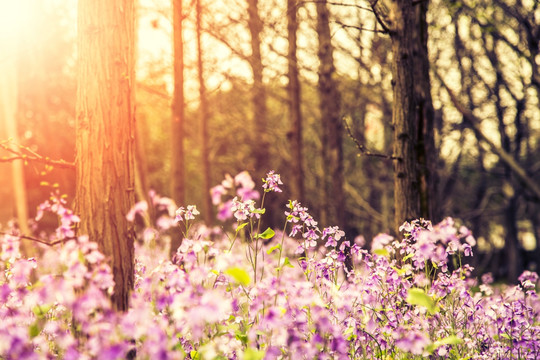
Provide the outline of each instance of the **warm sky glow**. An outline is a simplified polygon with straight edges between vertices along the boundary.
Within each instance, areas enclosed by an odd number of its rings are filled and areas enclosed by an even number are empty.
[[[7,56],[12,51],[14,46],[23,34],[28,28],[28,14],[29,0],[19,0],[15,1],[5,0],[0,0],[0,43],[2,47],[2,56]]]

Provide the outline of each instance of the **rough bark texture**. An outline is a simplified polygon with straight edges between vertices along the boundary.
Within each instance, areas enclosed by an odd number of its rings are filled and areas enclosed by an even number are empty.
[[[418,173],[417,150],[419,126],[416,114],[416,108],[414,80],[414,58],[412,53],[413,45],[413,33],[419,31],[414,21],[414,10],[411,0],[394,2],[394,18],[391,34],[393,57],[392,69],[393,75],[393,112],[392,119],[394,130],[393,146],[394,162],[394,193],[395,215],[395,227],[396,231],[403,222],[415,219],[420,216],[420,187]]]
[[[209,151],[209,137],[208,133],[209,113],[207,94],[204,78],[203,50],[201,45],[202,27],[201,21],[202,11],[201,0],[196,0],[196,25],[198,57],[197,60],[199,87],[200,109],[199,107],[200,127],[201,131],[200,138],[202,150],[201,152],[202,162],[203,181],[202,185],[203,189],[203,198],[204,202],[203,213],[203,217],[208,224],[212,221],[212,206],[210,192],[211,183]]]
[[[426,16],[428,5],[428,1],[418,3],[414,7],[414,20],[417,31],[413,31],[414,53],[413,52],[415,90],[416,114],[418,121],[418,140],[417,151],[419,171],[420,199],[420,216],[427,219],[437,222],[441,220],[437,206],[436,189],[438,183],[436,167],[438,155],[435,145],[434,128],[434,111],[431,93],[430,68],[427,45],[428,35],[428,26],[426,20]]]
[[[299,78],[297,51],[297,38],[298,22],[297,18],[298,6],[298,0],[287,0],[288,53],[288,85],[289,115],[291,123],[291,132],[290,141],[292,153],[292,160],[291,165],[294,170],[291,191],[292,198],[300,201],[304,201],[304,184],[303,159],[302,146],[303,148],[302,135],[301,90]]]
[[[178,206],[183,206],[185,201],[185,180],[184,173],[185,169],[184,148],[184,140],[185,136],[184,125],[184,107],[185,103],[184,96],[184,53],[183,30],[183,13],[182,0],[173,0],[173,26],[174,58],[173,62],[174,84],[174,90],[172,108],[171,139],[172,156],[171,159],[171,196]],[[172,237],[170,251],[171,256],[175,254],[182,241],[179,232],[175,232]]]
[[[133,94],[134,70],[133,60],[134,16],[132,0],[80,0],[78,12],[78,53],[79,59],[77,101],[76,149],[76,211],[81,217],[79,235],[88,234],[90,240],[98,243],[100,249],[108,259],[114,275],[115,285],[112,301],[114,308],[123,311],[128,309],[130,293],[134,279],[134,233],[132,225],[125,218],[134,201],[134,135],[135,127]]]
[[[255,134],[253,134],[254,144],[255,166],[255,174],[254,179],[258,180],[263,177],[270,168],[268,124],[267,113],[267,96],[263,81],[263,68],[261,50],[261,35],[263,28],[263,24],[258,11],[258,0],[247,0],[248,8],[248,27],[251,38],[251,45],[252,53],[249,60],[253,75],[252,97],[253,115],[253,119]]]
[[[326,203],[322,206],[327,212],[326,216],[320,216],[324,226],[337,225],[341,228],[345,228],[345,207],[344,184],[343,157],[342,140],[343,126],[341,118],[340,101],[340,94],[333,76],[335,69],[333,59],[333,47],[331,43],[331,36],[329,22],[329,13],[326,1],[320,1],[316,3],[317,15],[317,30],[319,42],[318,56],[320,61],[318,87],[322,128],[321,136],[324,179],[325,189],[324,188]]]
[[[172,108],[172,130],[171,134],[172,140],[172,161],[171,165],[172,171],[171,184],[172,198],[179,206],[183,205],[185,194],[184,163],[184,151],[183,144],[185,135],[184,132],[184,102],[184,55],[182,5],[182,0],[173,0],[173,24],[174,58],[173,62],[174,80],[174,90]]]

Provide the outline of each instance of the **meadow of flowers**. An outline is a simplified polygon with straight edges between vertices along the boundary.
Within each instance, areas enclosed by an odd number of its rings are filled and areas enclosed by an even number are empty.
[[[136,245],[136,280],[129,311],[122,313],[113,312],[108,298],[113,288],[113,279],[105,258],[86,236],[73,237],[72,226],[80,219],[66,208],[64,199],[54,196],[40,207],[40,213],[51,212],[59,217],[60,225],[55,233],[40,238],[58,245],[42,247],[40,257],[27,259],[21,256],[19,237],[2,234],[0,260],[0,359],[352,359],[540,359],[540,302],[537,291],[538,274],[526,271],[521,276],[519,285],[493,285],[489,273],[478,280],[471,277],[471,268],[461,260],[471,255],[475,242],[470,232],[449,218],[437,225],[421,220],[403,224],[403,239],[381,234],[374,238],[368,250],[362,238],[351,239],[338,227],[321,228],[305,207],[295,200],[283,205],[283,229],[263,228],[265,198],[280,190],[282,183],[278,174],[269,172],[260,194],[248,173],[244,172],[228,178],[212,189],[212,198],[223,226],[210,228],[197,221],[198,212],[195,206],[177,208],[171,200],[152,193],[152,204],[138,203],[127,216],[140,228]],[[174,257],[169,259],[168,243],[179,226],[185,236]],[[157,219],[149,219],[148,207],[154,208]]]

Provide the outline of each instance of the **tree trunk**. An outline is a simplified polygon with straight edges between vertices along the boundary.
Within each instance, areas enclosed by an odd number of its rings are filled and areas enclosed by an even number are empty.
[[[12,143],[7,146],[16,152],[21,151],[16,147],[19,144],[17,126],[18,102],[18,79],[17,75],[18,69],[17,63],[18,55],[18,40],[16,36],[10,34],[17,34],[17,29],[9,29],[4,26],[0,25],[1,40],[0,45],[3,54],[0,58],[0,74],[2,74],[2,81],[0,81],[0,141],[11,139]],[[4,224],[16,217],[19,228],[23,234],[29,235],[28,218],[28,207],[24,173],[24,165],[22,160],[17,160],[1,164],[2,182],[0,192],[4,203],[0,217],[0,223]],[[31,244],[24,240],[23,245],[24,255],[30,257],[35,253]],[[22,12],[23,7],[19,8]]]
[[[420,216],[420,201],[419,170],[417,162],[418,157],[417,152],[419,126],[416,111],[416,103],[414,81],[414,58],[412,53],[414,33],[420,31],[414,21],[414,10],[411,0],[407,1],[397,1],[394,5],[394,27],[391,32],[393,59],[392,63],[393,83],[393,110],[392,119],[394,131],[393,146],[394,183],[395,227],[396,233],[399,233],[398,228],[405,221],[416,219]]]
[[[261,179],[270,168],[269,146],[270,146],[268,131],[267,104],[266,100],[267,96],[263,81],[263,68],[261,50],[261,35],[263,28],[263,24],[258,11],[258,0],[247,0],[248,8],[248,26],[251,38],[251,45],[252,53],[250,57],[250,65],[252,69],[253,76],[252,95],[253,119],[255,134],[252,135],[254,147],[255,163],[255,179]]]
[[[345,209],[344,182],[342,136],[343,128],[340,105],[341,100],[337,85],[333,77],[335,70],[333,59],[333,47],[331,43],[331,36],[329,22],[329,13],[326,1],[320,1],[316,3],[317,15],[317,30],[319,42],[318,56],[320,61],[318,87],[322,128],[321,140],[322,144],[323,172],[326,202],[323,206],[327,211],[327,218],[323,222],[323,226],[336,225],[343,229],[345,228]]]
[[[184,120],[185,116],[184,111],[185,102],[184,97],[184,54],[183,31],[183,8],[182,0],[173,0],[173,15],[174,59],[173,63],[174,81],[174,91],[172,107],[172,115],[171,136],[172,146],[171,169],[171,196],[178,206],[183,206],[185,201],[185,182],[184,173],[185,169],[184,148],[184,140],[185,136],[184,127]],[[182,241],[181,234],[177,231],[172,236],[170,251],[171,256],[175,254]]]
[[[201,0],[196,0],[196,32],[198,56],[197,61],[199,86],[200,108],[200,135],[202,151],[201,150],[202,163],[203,181],[202,185],[203,189],[203,199],[204,203],[203,212],[203,217],[208,224],[212,221],[212,207],[210,191],[211,183],[211,178],[209,152],[209,137],[208,133],[209,113],[207,94],[204,76],[203,55],[203,51],[201,43],[202,25],[201,21],[202,11]]]
[[[185,136],[184,127],[185,112],[184,87],[184,53],[183,30],[183,9],[182,0],[173,0],[173,14],[174,58],[173,62],[174,80],[174,91],[172,107],[172,129],[171,133],[172,149],[172,159],[171,167],[172,171],[171,178],[171,197],[179,206],[183,205],[185,194],[185,186],[184,169],[185,165],[184,154],[184,147],[183,145]]]
[[[109,260],[113,273],[115,284],[112,302],[114,308],[121,311],[128,310],[130,293],[134,282],[134,231],[131,223],[127,221],[126,215],[134,203],[134,146],[135,126],[133,93],[134,71],[133,53],[134,41],[134,16],[132,0],[80,0],[78,11],[78,54],[79,58],[77,100],[76,145],[76,210],[81,218],[79,235],[88,234],[90,240],[98,243],[100,249]]]
[[[302,135],[301,90],[299,78],[297,51],[297,39],[298,23],[297,16],[299,4],[297,0],[287,0],[287,15],[288,37],[288,87],[289,115],[292,126],[290,140],[292,156],[291,167],[294,169],[291,190],[291,197],[300,201],[304,201],[304,186],[303,159],[302,146],[303,148]]]
[[[418,171],[420,190],[420,216],[427,219],[437,222],[441,220],[437,206],[438,202],[436,198],[437,176],[436,166],[438,157],[435,145],[434,132],[434,111],[431,94],[430,65],[427,46],[428,34],[428,26],[426,20],[428,1],[418,3],[414,7],[414,25],[417,30],[413,32],[414,52],[413,51],[415,91],[416,113],[418,124],[418,143],[417,148],[418,164],[419,168]]]

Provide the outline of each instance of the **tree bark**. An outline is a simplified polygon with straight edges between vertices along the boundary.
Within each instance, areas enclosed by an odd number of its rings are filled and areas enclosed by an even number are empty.
[[[185,114],[184,83],[184,53],[183,30],[183,7],[182,0],[173,0],[173,26],[174,58],[173,62],[174,84],[174,91],[172,107],[171,139],[172,143],[171,172],[171,196],[178,206],[184,205],[185,199],[185,180],[184,173],[185,169],[184,142],[185,135],[184,124]],[[180,233],[176,231],[171,238],[170,255],[173,256],[180,245],[182,241]]]
[[[202,31],[202,11],[201,0],[196,0],[196,32],[198,56],[197,61],[198,73],[200,106],[199,110],[200,124],[200,135],[202,151],[201,150],[202,163],[203,181],[202,185],[203,189],[203,200],[204,204],[203,211],[203,217],[208,224],[212,221],[212,207],[210,191],[211,183],[211,174],[209,154],[209,137],[208,133],[209,113],[208,101],[204,75],[203,52],[201,41]]]
[[[253,120],[255,132],[253,136],[254,141],[255,169],[255,179],[261,179],[270,168],[270,161],[269,148],[270,144],[268,132],[267,101],[267,96],[263,81],[263,68],[261,50],[261,35],[263,28],[263,24],[258,11],[258,0],[247,0],[248,8],[248,27],[251,38],[251,48],[252,52],[249,60],[253,76],[252,94]]]
[[[420,190],[420,216],[427,219],[437,222],[441,220],[437,206],[438,202],[436,197],[438,180],[436,166],[438,157],[437,150],[435,146],[434,127],[434,111],[431,93],[430,68],[427,45],[428,35],[428,26],[426,20],[428,5],[427,0],[414,5],[414,25],[417,30],[412,33],[414,50],[413,52],[414,70],[416,114],[418,123],[418,141],[417,148],[418,164],[419,168],[418,171]]]
[[[394,187],[395,225],[396,233],[399,233],[398,228],[405,221],[410,221],[419,217],[421,213],[420,208],[420,192],[418,158],[417,150],[419,126],[416,109],[414,58],[412,53],[414,33],[420,31],[414,21],[414,12],[412,1],[398,1],[394,3],[394,19],[390,33],[392,42],[393,59],[392,63],[393,83],[393,112],[392,119],[394,131],[393,143]]]
[[[185,196],[185,183],[184,170],[185,166],[184,151],[184,144],[185,133],[184,128],[185,110],[184,87],[184,52],[183,29],[183,7],[182,0],[173,0],[173,27],[174,57],[173,62],[174,84],[174,91],[172,107],[172,125],[171,130],[172,152],[171,167],[172,171],[171,178],[171,197],[179,206],[183,205]]]
[[[110,263],[115,281],[112,303],[114,308],[120,311],[128,310],[130,293],[134,283],[134,231],[131,223],[127,221],[126,215],[134,203],[134,146],[135,126],[133,93],[134,71],[134,13],[132,0],[80,0],[78,11],[78,71],[76,141],[76,212],[81,216],[79,235],[87,234],[91,241],[95,241]]]
[[[297,16],[299,4],[297,0],[287,0],[288,60],[288,87],[289,115],[291,123],[291,132],[290,140],[292,156],[292,160],[291,165],[294,170],[291,191],[292,198],[304,201],[304,188],[303,155],[302,146],[303,148],[302,135],[301,90],[299,78],[297,51],[297,39],[298,23]]]
[[[334,76],[335,70],[333,58],[333,50],[329,22],[329,12],[326,1],[320,1],[316,3],[317,15],[317,32],[319,41],[318,56],[320,63],[318,73],[319,77],[318,81],[319,103],[322,126],[321,143],[322,141],[323,175],[325,187],[325,196],[326,202],[323,206],[327,211],[327,218],[322,220],[324,226],[336,225],[343,229],[346,227],[345,214],[344,176],[343,163],[343,155],[342,142],[343,126],[341,118],[341,98]]]

